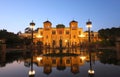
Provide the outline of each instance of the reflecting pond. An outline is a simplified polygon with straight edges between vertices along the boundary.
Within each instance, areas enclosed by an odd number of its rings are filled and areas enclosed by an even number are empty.
[[[35,50],[31,53],[30,51],[12,51],[4,53],[0,53],[0,77],[62,77],[60,76],[65,77],[120,77],[120,52],[119,52],[112,50],[99,50],[91,51],[76,49],[46,49],[42,50]],[[89,74],[87,71],[91,69],[94,70],[94,74]],[[34,75],[29,75],[32,74],[35,73]]]

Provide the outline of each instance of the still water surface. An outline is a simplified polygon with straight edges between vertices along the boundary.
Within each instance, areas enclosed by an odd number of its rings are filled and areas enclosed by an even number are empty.
[[[47,50],[43,50],[37,51],[36,49],[32,55],[32,57],[30,52],[22,51],[16,51],[7,53],[7,52],[1,55],[0,60],[0,77],[29,77],[28,73],[31,69],[31,61],[33,64],[33,68],[35,71],[35,76],[33,77],[89,77],[88,71],[90,68],[90,57],[89,53],[85,50],[76,49],[72,49],[66,50],[68,49],[60,50],[56,50],[48,49]],[[98,50],[96,51],[92,51],[91,53],[91,57],[92,69],[94,69],[95,73],[93,77],[120,77],[120,56],[119,52],[118,52],[111,50]]]

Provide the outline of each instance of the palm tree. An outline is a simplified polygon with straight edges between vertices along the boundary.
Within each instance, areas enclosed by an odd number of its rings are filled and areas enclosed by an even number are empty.
[[[30,27],[26,27],[28,28],[25,28],[25,33],[31,33],[31,31],[32,31]]]

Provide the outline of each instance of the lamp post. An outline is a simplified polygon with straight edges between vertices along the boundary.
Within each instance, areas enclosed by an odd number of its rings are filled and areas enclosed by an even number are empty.
[[[35,24],[33,21],[30,23],[30,27],[32,31],[32,36],[31,37],[32,39],[31,43],[33,46],[33,31]]]
[[[88,28],[88,42],[90,43],[91,42],[90,35],[90,28],[92,27],[92,23],[89,19],[86,23],[86,27]]]
[[[92,67],[91,55],[91,51],[89,51],[90,63],[90,67],[88,71],[89,76],[92,77],[93,77],[95,72],[94,71]]]
[[[91,40],[90,33],[91,32],[90,29],[92,27],[92,23],[89,19],[86,23],[86,27],[88,28],[88,40],[89,48],[87,49],[90,49],[90,44]],[[94,76],[94,70],[92,68],[91,55],[91,51],[89,50],[90,63],[90,67],[88,71],[88,73],[90,77]]]
[[[32,47],[31,52],[31,70],[29,72],[29,77],[34,77],[35,75],[35,71],[33,69],[33,28],[34,30],[35,23],[33,21],[30,23],[30,27],[32,32],[31,31],[32,35],[31,33],[31,40],[32,38],[31,43],[31,49]]]

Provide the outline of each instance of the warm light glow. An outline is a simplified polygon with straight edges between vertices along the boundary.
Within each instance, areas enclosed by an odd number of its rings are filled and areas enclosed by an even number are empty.
[[[32,25],[29,26],[31,27],[29,28],[34,29],[34,26]]]
[[[90,69],[88,71],[89,74],[94,74],[94,70]]]
[[[37,38],[42,38],[44,36],[38,35],[37,34]]]
[[[37,57],[38,62],[39,61],[42,60],[42,57]]]
[[[87,24],[87,28],[91,28],[93,26],[91,24]]]
[[[82,38],[86,36],[84,34],[80,34],[82,35],[80,35],[78,36]]]
[[[29,75],[35,75],[35,71],[34,70],[30,70],[29,73]]]
[[[68,40],[65,40],[66,43]]]
[[[81,59],[84,60],[87,58],[84,56],[80,56]]]

